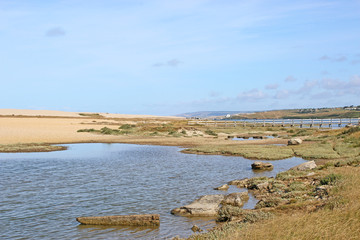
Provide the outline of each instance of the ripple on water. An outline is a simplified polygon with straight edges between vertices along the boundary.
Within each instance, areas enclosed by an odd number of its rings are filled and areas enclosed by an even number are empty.
[[[41,153],[0,153],[0,173],[2,179],[0,183],[0,223],[3,229],[0,233],[0,239],[46,239],[50,238],[59,239],[115,239],[158,239],[172,237],[177,235],[185,237],[192,233],[190,229],[194,223],[202,228],[209,228],[215,225],[214,221],[210,219],[188,218],[170,215],[171,209],[185,205],[202,195],[234,192],[240,190],[232,187],[226,192],[213,190],[213,188],[235,179],[258,176],[274,176],[278,172],[286,170],[303,162],[301,158],[295,158],[273,161],[274,170],[270,172],[252,172],[251,167],[252,160],[248,160],[241,157],[194,155],[180,153],[178,147],[127,145],[129,144],[71,144],[68,151]],[[159,213],[161,217],[160,228],[83,226],[78,224],[74,219],[79,216],[135,214],[144,214],[147,213]],[[250,209],[255,201],[250,201],[245,207]]]

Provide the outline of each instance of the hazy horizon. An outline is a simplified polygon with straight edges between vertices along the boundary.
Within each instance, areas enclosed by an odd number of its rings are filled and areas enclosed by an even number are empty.
[[[256,111],[282,109],[330,107],[360,104],[360,79],[360,1],[320,0],[289,1],[279,0],[238,1],[182,0],[169,1],[159,0],[148,1],[142,0],[106,0],[102,1],[68,0],[47,1],[3,0],[0,4],[0,50],[1,108],[14,109],[41,109],[80,112],[103,112],[133,114],[170,115],[200,111]]]

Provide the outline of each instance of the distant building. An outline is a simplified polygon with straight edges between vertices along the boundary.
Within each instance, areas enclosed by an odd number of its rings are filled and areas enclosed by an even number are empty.
[[[226,118],[230,118],[231,116],[232,115],[228,114],[227,113]]]

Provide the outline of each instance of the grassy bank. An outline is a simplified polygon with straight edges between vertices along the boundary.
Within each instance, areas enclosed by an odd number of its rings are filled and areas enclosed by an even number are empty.
[[[0,152],[4,153],[8,153],[27,152],[46,152],[57,151],[66,150],[67,148],[68,147],[52,145],[48,144],[40,143],[31,143],[29,144],[14,144],[4,145],[0,145]]]
[[[285,139],[296,137],[300,137],[304,139],[303,144],[294,146],[279,146],[275,144],[249,144],[248,140],[246,144],[242,144],[231,142],[227,144],[217,145],[204,145],[184,150],[185,153],[210,154],[219,154],[240,156],[251,159],[257,159],[274,160],[287,158],[295,156],[304,158],[305,159],[317,159],[321,160],[338,159],[344,159],[359,156],[360,154],[360,137],[360,130],[358,126],[353,128],[338,130],[320,130],[310,129],[306,130],[302,129],[288,129],[286,133],[282,132],[279,132],[279,137]]]

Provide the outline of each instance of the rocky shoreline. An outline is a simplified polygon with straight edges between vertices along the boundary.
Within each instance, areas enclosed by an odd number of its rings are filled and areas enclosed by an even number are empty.
[[[275,177],[259,177],[234,180],[218,188],[225,190],[227,185],[233,185],[239,188],[248,190],[246,191],[227,194],[207,195],[201,197],[189,204],[172,210],[171,214],[189,217],[215,217],[218,223],[233,222],[240,223],[255,222],[260,220],[267,219],[280,212],[299,209],[311,212],[325,205],[329,197],[329,191],[332,186],[332,181],[335,181],[332,176],[325,176],[320,167],[316,165],[314,161],[309,161],[292,168],[286,171],[278,173]],[[258,201],[253,209],[242,209],[243,205],[249,198],[248,193],[251,193]],[[197,232],[203,231],[194,226]]]

